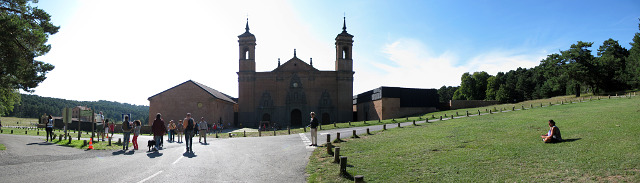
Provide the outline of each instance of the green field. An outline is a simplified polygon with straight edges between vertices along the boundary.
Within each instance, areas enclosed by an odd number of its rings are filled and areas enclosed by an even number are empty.
[[[6,117],[0,117],[0,121],[1,121],[3,126],[12,126],[31,127],[36,127],[38,123],[38,119],[34,118],[26,118]]]
[[[538,104],[538,108],[528,110],[435,122],[379,132],[356,139],[350,139],[336,145],[341,147],[341,155],[348,157],[348,172],[351,176],[364,175],[366,182],[564,182],[640,182],[640,108],[640,97],[601,100],[539,108],[540,101],[531,101]],[[326,154],[325,148],[318,148],[314,152],[307,167],[308,182],[353,182],[347,177],[338,176],[338,164],[330,163],[334,158]],[[548,119],[553,119],[561,130],[563,138],[569,141],[553,144],[543,144],[540,137],[549,129],[547,123]]]
[[[0,150],[6,150],[6,146],[4,144],[0,144]]]

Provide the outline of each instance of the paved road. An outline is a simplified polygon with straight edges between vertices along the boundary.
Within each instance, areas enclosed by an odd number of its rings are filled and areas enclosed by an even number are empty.
[[[6,152],[0,152],[0,181],[5,182],[65,182],[78,181],[101,182],[306,182],[305,169],[312,151],[316,148],[309,146],[310,133],[280,136],[236,138],[224,139],[207,138],[208,144],[200,144],[197,137],[193,138],[195,141],[193,149],[195,153],[185,153],[185,147],[183,143],[171,143],[165,142],[165,148],[157,152],[147,152],[146,142],[151,136],[140,136],[139,140],[141,148],[137,151],[89,151],[59,146],[43,142],[43,137],[12,135],[0,135],[0,143],[7,145]],[[331,140],[335,140],[337,132],[341,133],[342,138],[351,136],[354,129],[359,134],[366,133],[366,127],[373,131],[382,130],[382,125],[319,131],[319,144],[325,144],[327,134],[331,134]],[[397,124],[387,124],[387,128],[396,128]],[[413,122],[401,123],[402,126],[412,125]],[[429,120],[434,123],[440,120]],[[425,121],[420,121],[416,124],[425,123]]]

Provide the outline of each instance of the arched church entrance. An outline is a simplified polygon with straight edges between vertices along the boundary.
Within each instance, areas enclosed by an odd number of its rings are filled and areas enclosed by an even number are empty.
[[[331,118],[330,120],[330,115],[327,113],[323,113],[322,116],[322,122],[320,123],[324,124],[328,124],[332,123],[330,122]]]
[[[301,126],[302,124],[302,114],[300,110],[299,109],[295,109],[293,110],[292,110],[290,118],[292,127],[293,126]]]

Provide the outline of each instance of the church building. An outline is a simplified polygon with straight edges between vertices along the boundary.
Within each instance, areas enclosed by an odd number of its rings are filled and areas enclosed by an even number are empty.
[[[239,48],[239,63],[238,80],[239,84],[238,109],[238,124],[244,127],[254,127],[275,125],[281,127],[292,126],[305,126],[309,124],[310,112],[315,112],[318,120],[324,124],[351,121],[353,117],[353,85],[354,77],[352,53],[353,35],[346,32],[346,20],[343,20],[342,32],[335,39],[335,70],[327,71],[321,71],[314,67],[311,59],[306,62],[297,57],[294,49],[293,57],[287,61],[271,71],[261,72],[256,72],[256,37],[249,30],[248,20],[244,33],[238,36]]]

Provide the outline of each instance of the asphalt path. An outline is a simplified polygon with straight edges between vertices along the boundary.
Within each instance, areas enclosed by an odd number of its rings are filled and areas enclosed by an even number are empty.
[[[105,150],[83,150],[66,147],[44,142],[44,137],[40,137],[17,135],[0,135],[0,142],[7,147],[7,151],[0,151],[0,182],[74,182],[78,181],[99,182],[306,182],[305,169],[311,154],[315,147],[310,146],[310,133],[305,133],[277,136],[231,138],[225,139],[207,138],[207,144],[198,143],[198,137],[194,137],[193,149],[194,153],[186,153],[185,143],[165,142],[164,148],[159,151],[147,151],[147,141],[153,137],[147,136],[139,136],[139,151]],[[383,130],[383,124],[373,126],[326,130],[319,130],[318,141],[320,146],[326,143],[326,135],[330,134],[332,142],[336,137],[336,133],[341,133],[341,138],[349,138],[355,129],[358,135],[365,133],[367,128],[371,131]],[[387,129],[396,128],[398,124],[386,124]],[[412,122],[400,123],[400,126],[412,125]],[[437,123],[439,119],[427,121],[429,123]],[[416,124],[428,123],[426,121],[417,121]],[[114,139],[122,137],[117,134]],[[466,116],[454,117],[461,118]]]

